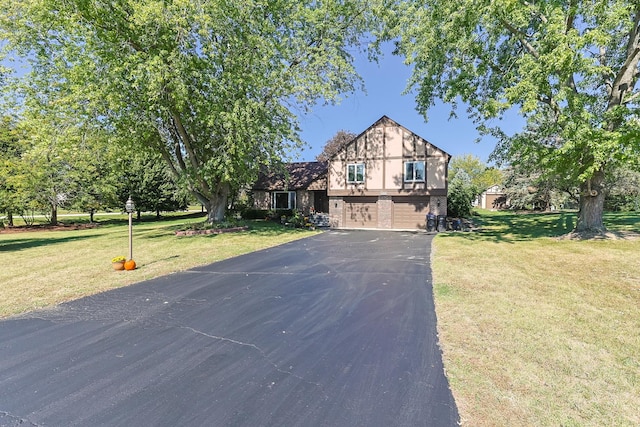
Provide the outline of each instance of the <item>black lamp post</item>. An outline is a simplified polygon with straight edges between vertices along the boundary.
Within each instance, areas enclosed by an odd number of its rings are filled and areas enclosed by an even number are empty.
[[[128,212],[129,226],[129,260],[133,259],[132,254],[132,215],[135,209],[135,205],[130,195],[125,205],[126,211]]]

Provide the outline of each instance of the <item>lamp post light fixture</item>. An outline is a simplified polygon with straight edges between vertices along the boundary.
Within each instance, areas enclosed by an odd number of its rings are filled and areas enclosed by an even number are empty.
[[[128,212],[129,226],[129,260],[133,259],[132,254],[132,215],[135,209],[135,205],[130,195],[125,205],[126,211]]]

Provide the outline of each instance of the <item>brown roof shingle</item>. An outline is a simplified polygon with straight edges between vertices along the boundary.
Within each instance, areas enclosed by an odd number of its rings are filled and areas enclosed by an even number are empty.
[[[297,162],[295,163],[289,163],[285,165],[285,172],[275,172],[260,175],[256,183],[253,185],[252,189],[257,190],[277,191],[278,190],[302,190],[306,189],[312,184],[320,179],[326,179],[328,167],[326,162]]]

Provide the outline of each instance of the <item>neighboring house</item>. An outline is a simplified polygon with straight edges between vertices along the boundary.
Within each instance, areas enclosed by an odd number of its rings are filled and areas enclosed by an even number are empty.
[[[367,129],[347,144],[329,160],[327,190],[329,202],[330,226],[338,228],[419,229],[425,229],[427,213],[445,216],[447,212],[447,185],[448,164],[451,158],[449,154],[384,115]]]
[[[295,209],[307,214],[311,211],[322,212],[328,212],[327,182],[327,164],[320,162],[301,162],[286,164],[283,171],[261,175],[252,188],[255,209],[276,210],[291,210]]]
[[[475,204],[478,207],[485,209],[505,209],[507,206],[507,199],[506,194],[503,190],[499,185],[494,185],[479,195]]]

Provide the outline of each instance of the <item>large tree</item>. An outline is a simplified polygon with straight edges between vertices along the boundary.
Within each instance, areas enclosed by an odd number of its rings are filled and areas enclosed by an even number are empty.
[[[141,212],[155,212],[159,218],[161,211],[174,211],[187,209],[187,196],[177,185],[175,177],[171,174],[167,165],[159,154],[148,150],[136,152],[132,155],[121,158],[117,168],[120,172],[121,180],[119,188],[120,206],[124,206],[129,195],[135,203],[139,219]]]
[[[132,151],[141,143],[160,151],[172,171],[207,209],[211,221],[222,219],[230,191],[255,178],[260,167],[287,157],[291,150],[301,145],[296,114],[307,109],[317,101],[333,101],[343,92],[353,90],[359,82],[349,49],[356,45],[367,28],[371,10],[364,0],[284,1],[232,0],[223,2],[210,0],[0,0],[0,27],[6,48],[20,52],[31,64],[31,72],[26,78],[35,97],[43,93],[54,102],[71,103],[78,109],[78,117],[101,121],[105,127],[130,141]]]
[[[23,138],[14,119],[10,117],[5,116],[0,118],[0,212],[6,213],[6,221],[8,226],[14,226],[13,219],[14,214],[20,214],[22,210],[20,196],[17,191],[19,178],[21,157],[25,149],[23,142]]]
[[[391,18],[391,36],[399,38],[397,49],[415,69],[409,87],[417,91],[418,110],[425,115],[437,99],[443,99],[454,106],[463,101],[483,132],[490,132],[501,138],[495,156],[514,164],[522,162],[539,164],[541,170],[558,180],[572,180],[580,189],[580,211],[576,231],[604,231],[603,214],[605,174],[622,164],[638,161],[640,149],[638,106],[640,94],[636,88],[640,55],[640,2],[625,0],[551,0],[547,1],[523,0],[412,0],[399,3],[400,14]],[[517,107],[527,122],[527,129],[510,137],[492,120]]]
[[[322,152],[315,157],[318,162],[326,162],[343,148],[347,143],[351,141],[358,136],[354,133],[346,130],[339,130],[333,137],[326,142]]]

